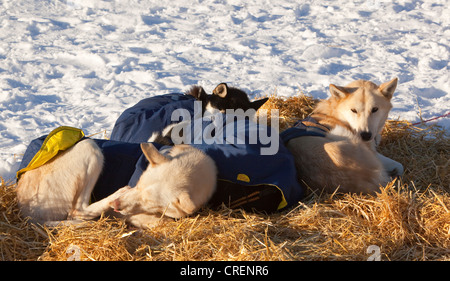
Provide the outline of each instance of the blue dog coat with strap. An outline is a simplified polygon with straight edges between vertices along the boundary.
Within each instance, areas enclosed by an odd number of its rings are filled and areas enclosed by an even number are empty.
[[[139,143],[129,143],[117,141],[94,139],[94,140],[101,150],[104,157],[104,165],[100,176],[95,186],[91,197],[93,202],[103,199],[113,193],[120,188],[127,185],[134,187],[145,169],[147,168],[148,162],[141,149]],[[32,141],[26,150],[19,168],[18,174],[18,178],[28,170],[37,168],[46,163],[34,164],[32,160],[38,155],[47,158],[47,162],[58,155],[54,154],[47,157],[49,149],[58,152],[63,151],[69,148],[85,138],[83,134],[79,134],[77,138],[65,135],[61,138],[57,134],[75,130],[82,132],[81,130],[69,127],[60,127],[47,134]],[[161,145],[154,143],[155,147],[161,150],[165,149]],[[71,142],[70,145],[61,146],[61,142]]]

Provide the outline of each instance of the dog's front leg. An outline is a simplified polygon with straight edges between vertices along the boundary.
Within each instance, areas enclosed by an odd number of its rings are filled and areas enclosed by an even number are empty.
[[[109,210],[110,209],[109,204],[112,200],[111,201],[109,197],[107,197],[103,199],[87,206],[83,208],[74,210],[69,215],[68,220],[89,220],[94,219],[98,217],[103,213]]]
[[[70,219],[77,219],[88,220],[93,219],[99,216],[103,213],[108,211],[111,209],[110,204],[124,193],[132,187],[126,186],[121,188],[114,193],[107,197],[101,200],[91,204],[83,207],[79,209],[73,210],[70,216]]]
[[[404,169],[402,164],[383,155],[377,152],[376,154],[378,158],[382,163],[389,176],[394,177],[400,176],[403,175]]]

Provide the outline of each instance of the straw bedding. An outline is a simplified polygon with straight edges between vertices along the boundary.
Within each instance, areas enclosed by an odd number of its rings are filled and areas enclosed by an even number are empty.
[[[388,121],[379,150],[385,155],[404,164],[405,168],[404,176],[382,188],[376,196],[365,196],[353,194],[311,194],[294,208],[271,215],[233,210],[223,207],[218,210],[204,209],[190,217],[168,222],[162,222],[155,228],[143,231],[127,226],[122,220],[103,217],[96,221],[89,221],[77,225],[61,226],[52,229],[28,223],[27,219],[21,218],[17,205],[14,184],[2,182],[0,189],[0,260],[263,260],[366,260],[373,256],[371,244],[378,250],[380,260],[450,260],[450,176],[449,169],[450,142],[444,131],[436,126],[416,127],[405,121]],[[286,99],[272,96],[263,108],[279,110],[281,131],[310,113],[316,101],[308,96],[300,95]]]

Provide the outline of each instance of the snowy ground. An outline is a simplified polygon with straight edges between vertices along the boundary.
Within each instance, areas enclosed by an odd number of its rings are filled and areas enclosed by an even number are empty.
[[[244,89],[254,97],[275,93],[282,96],[291,96],[301,91],[319,98],[326,98],[329,83],[344,85],[355,79],[365,79],[380,83],[397,76],[400,82],[393,100],[394,108],[390,117],[419,122],[419,111],[424,119],[443,115],[450,111],[450,4],[449,0],[422,1],[408,0],[329,1],[191,0],[157,1],[46,0],[0,0],[0,176],[6,179],[13,178],[24,151],[30,141],[61,125],[67,125],[82,128],[88,134],[105,131],[108,136],[116,119],[123,110],[145,97],[172,92],[183,92],[195,84],[200,84],[209,92],[221,81]],[[450,118],[440,118],[437,122],[450,130]]]

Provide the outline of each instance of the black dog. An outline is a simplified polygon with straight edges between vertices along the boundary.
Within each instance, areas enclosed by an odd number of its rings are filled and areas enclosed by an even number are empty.
[[[223,113],[226,113],[226,109],[241,109],[245,111],[249,109],[253,109],[256,111],[269,99],[265,98],[251,102],[245,92],[237,88],[232,87],[228,87],[226,83],[220,83],[213,91],[212,95],[208,95],[201,86],[194,86],[184,94],[193,96],[197,100],[202,102],[202,114],[204,115],[205,111],[213,111],[218,110]],[[153,134],[149,141],[159,143],[165,145],[173,145],[172,141],[168,135],[171,130],[164,130],[164,132]],[[169,128],[173,128],[174,125],[169,125]]]
[[[212,95],[207,94],[202,87],[198,86],[193,86],[186,94],[194,96],[197,100],[202,101],[202,112],[204,113],[207,109],[212,108],[216,109],[224,113],[226,109],[242,109],[245,111],[251,109],[258,110],[269,98],[265,98],[251,102],[245,92],[237,88],[232,87],[228,87],[226,83],[221,83],[214,89]]]

